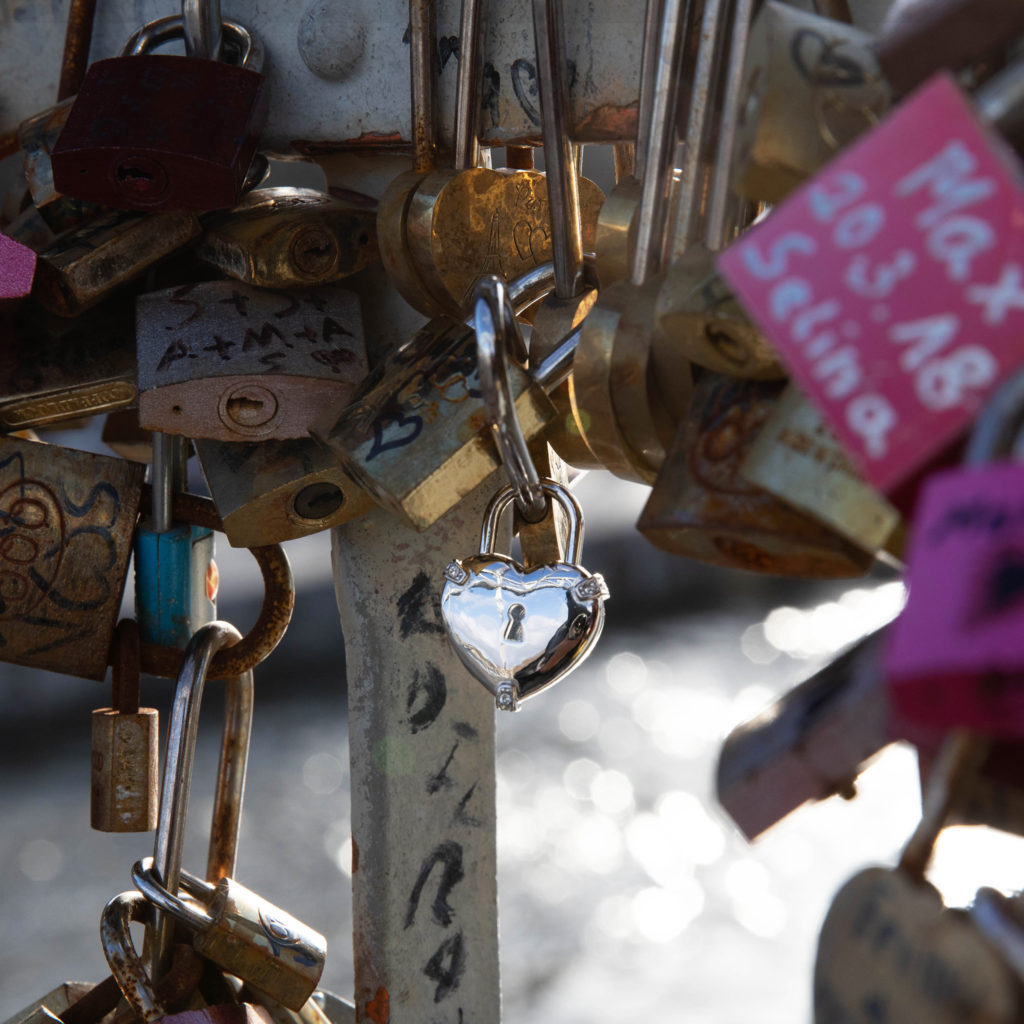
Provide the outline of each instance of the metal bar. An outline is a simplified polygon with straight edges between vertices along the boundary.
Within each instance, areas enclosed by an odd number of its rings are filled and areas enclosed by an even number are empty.
[[[96,0],[71,0],[69,7],[57,97],[58,103],[78,93],[88,65],[89,50],[92,36],[96,4]]]
[[[464,170],[476,167],[479,157],[478,124],[481,72],[480,60],[482,19],[481,12],[482,0],[463,0],[460,21],[460,50],[456,91],[454,161],[454,170]]]
[[[449,643],[439,617],[438,596],[448,560],[478,550],[484,509],[504,478],[496,473],[425,533],[414,533],[381,509],[332,531],[335,583],[346,648],[351,768],[354,950],[356,1020],[398,1024],[497,1024],[500,1018],[495,843],[494,705],[486,691],[466,673]]]
[[[562,299],[569,299],[579,294],[583,281],[583,252],[578,190],[577,168],[567,124],[568,92],[564,30],[561,0],[533,0],[533,15],[537,54],[537,64],[551,229],[556,296]]]
[[[745,59],[751,22],[757,0],[737,0],[733,9],[727,59],[721,72],[723,77],[720,114],[717,120],[717,139],[708,209],[705,240],[709,250],[718,251],[726,246],[739,226],[741,210],[746,206],[732,188],[731,164],[735,151],[735,140],[738,129],[745,76]]]
[[[435,168],[437,160],[437,131],[438,123],[436,26],[434,0],[409,0],[412,133],[414,159],[412,168],[416,171],[425,171]]]
[[[669,172],[675,152],[676,136],[676,115],[678,99],[680,62],[687,7],[687,0],[665,0],[651,107],[651,122],[641,168],[642,192],[637,216],[636,239],[632,256],[631,278],[634,284],[641,285],[660,268],[666,219],[670,203],[671,177]],[[639,146],[636,160],[641,161]]]

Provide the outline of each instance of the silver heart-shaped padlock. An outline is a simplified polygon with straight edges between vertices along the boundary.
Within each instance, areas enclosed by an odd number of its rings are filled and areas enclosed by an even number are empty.
[[[583,521],[580,506],[566,488],[548,479],[542,483],[545,494],[561,506],[569,526],[565,547],[570,560],[524,566],[493,550],[493,541],[501,515],[513,504],[514,490],[510,485],[497,493],[488,506],[481,534],[481,553],[448,563],[441,598],[442,621],[460,659],[470,672],[494,695],[499,710],[517,710],[519,703],[554,684],[580,664],[593,648],[604,625],[604,601],[609,595],[602,576],[590,573],[578,564],[582,546]]]

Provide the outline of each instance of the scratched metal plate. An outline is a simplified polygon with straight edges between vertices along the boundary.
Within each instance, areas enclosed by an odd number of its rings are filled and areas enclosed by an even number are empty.
[[[125,581],[144,470],[142,464],[4,436],[0,441],[0,660],[97,680],[105,675],[108,651]]]
[[[224,0],[224,17],[241,21],[258,33],[265,47],[272,106],[263,144],[281,153],[294,149],[315,155],[353,148],[393,148],[410,139],[408,46],[403,41],[408,21],[407,0],[338,0],[334,3],[283,4],[270,0]],[[642,5],[628,0],[566,0],[565,18],[574,136],[585,143],[629,139],[634,135],[643,21]],[[481,91],[483,141],[498,145],[540,137],[532,20],[529,0],[504,0],[486,4],[485,87]],[[0,0],[0,133],[10,129],[55,101],[69,0],[35,2]],[[98,5],[91,57],[95,60],[116,55],[130,34],[144,22],[171,13],[163,0],[111,0]],[[441,0],[438,15],[442,132],[450,142],[457,63],[459,2]],[[884,0],[855,4],[859,24],[871,30],[889,4]],[[304,61],[300,33],[315,39],[318,56],[304,47],[316,74]]]

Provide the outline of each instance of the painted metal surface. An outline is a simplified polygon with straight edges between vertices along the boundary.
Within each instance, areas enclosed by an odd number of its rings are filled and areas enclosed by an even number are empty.
[[[332,531],[336,588],[346,646],[351,757],[354,946],[356,1019],[361,1022],[400,1024],[496,1024],[500,1017],[495,859],[494,707],[486,692],[466,672],[449,643],[440,620],[438,601],[446,563],[454,556],[475,551],[486,504],[503,481],[494,474],[425,533],[414,533],[382,509]]]
[[[343,0],[331,5],[315,0],[309,5],[275,3],[271,0],[231,0],[223,4],[224,17],[241,21],[258,34],[267,51],[266,72],[271,93],[271,111],[263,143],[279,152],[300,151],[318,155],[350,148],[391,148],[410,145],[409,59],[404,38],[408,21],[407,0]],[[565,13],[570,79],[570,103],[574,137],[585,143],[633,139],[639,79],[641,36],[635,5],[622,0],[567,0]],[[481,139],[487,145],[541,138],[530,0],[507,0],[485,5],[483,63],[486,85],[481,91]],[[54,0],[48,4],[0,0],[0,132],[5,132],[51,104],[57,91],[68,8],[68,0]],[[169,12],[164,0],[109,0],[97,9],[90,58],[94,60],[114,56],[137,27]],[[457,70],[459,3],[445,0],[438,5],[441,125],[443,141],[450,146]],[[871,29],[888,4],[874,0],[857,7],[858,22]]]

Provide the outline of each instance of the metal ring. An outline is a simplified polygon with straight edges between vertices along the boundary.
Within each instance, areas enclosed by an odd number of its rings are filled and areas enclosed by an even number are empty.
[[[132,882],[145,901],[162,914],[165,914],[196,932],[200,932],[208,928],[212,922],[211,915],[188,904],[177,895],[170,892],[157,878],[153,865],[153,858],[148,857],[141,861],[137,861],[133,866],[131,873]]]
[[[475,292],[474,308],[478,369],[483,400],[503,463],[515,493],[515,500],[521,514],[530,522],[536,522],[546,515],[547,503],[538,472],[530,454],[517,417],[509,379],[507,361],[511,347],[517,356],[526,348],[503,281],[494,275],[487,275],[478,282]]]
[[[263,605],[255,624],[239,642],[215,655],[210,666],[209,677],[215,679],[239,676],[260,664],[278,645],[289,625],[294,608],[295,594],[294,582],[286,554],[279,544],[249,548],[260,568],[265,588]],[[176,521],[204,527],[224,533],[222,522],[212,501],[193,494],[178,492],[172,498],[172,518]],[[179,649],[153,644],[141,644],[141,666],[144,673],[165,678],[176,678],[182,666],[183,654]],[[140,505],[140,513],[149,515],[152,505],[152,490],[144,485]]]

